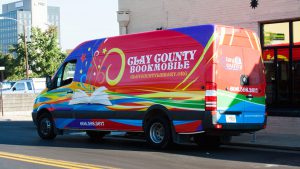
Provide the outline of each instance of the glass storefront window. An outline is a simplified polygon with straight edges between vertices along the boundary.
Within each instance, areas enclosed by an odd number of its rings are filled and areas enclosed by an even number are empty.
[[[282,105],[283,106],[300,106],[300,46],[300,20],[296,21],[289,21],[277,23],[265,24],[262,25],[264,32],[261,33],[264,42],[263,46],[263,58],[265,66],[266,72],[266,83],[267,81],[266,94],[267,98],[266,101],[267,105],[274,106]],[[293,26],[293,32],[289,32],[290,28],[289,26]],[[290,39],[290,34],[291,36],[294,39]],[[290,41],[294,43],[290,45]]]
[[[285,46],[289,45],[289,24],[288,22],[284,22],[282,23],[264,24],[264,28],[263,26],[264,32],[264,46]]]
[[[293,74],[292,72],[293,78],[293,99],[294,103],[299,105],[300,103],[300,72],[300,48],[293,48],[293,69],[292,67]]]
[[[300,21],[295,21],[297,22],[293,22],[293,39],[294,37],[293,41],[295,45],[300,45]]]
[[[272,49],[267,49],[263,51],[263,59],[265,67],[266,79],[266,84],[267,82],[266,89],[266,96],[267,94],[266,103],[269,104],[273,104],[271,103],[275,100],[274,96],[275,97],[273,90],[274,90],[273,82],[275,81],[275,71],[273,63],[274,63],[274,50]]]
[[[263,60],[266,64],[266,62],[271,63],[273,63],[274,59],[274,50],[270,49],[267,49],[263,51]]]

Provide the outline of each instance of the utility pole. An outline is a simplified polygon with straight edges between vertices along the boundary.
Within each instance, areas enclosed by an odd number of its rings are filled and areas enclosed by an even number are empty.
[[[1,104],[1,108],[2,118],[4,115],[4,109],[3,102],[4,104],[3,99],[3,92],[2,94],[3,87],[3,83],[2,83],[0,87],[2,88],[0,88],[1,92],[1,99],[0,97]],[[0,67],[1,77],[1,81],[0,82],[2,82],[4,81],[4,77],[3,72],[5,71],[5,67]]]
[[[24,38],[24,43],[25,57],[26,71],[26,79],[30,78],[29,77],[29,72],[28,57],[27,47],[26,36],[26,29],[24,28],[26,28],[25,24],[25,20],[23,20],[23,24]]]

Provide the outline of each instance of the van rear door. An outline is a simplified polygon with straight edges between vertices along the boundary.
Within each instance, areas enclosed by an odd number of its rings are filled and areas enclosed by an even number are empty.
[[[218,55],[216,71],[216,81],[218,90],[217,97],[217,109],[220,114],[218,119],[218,123],[241,123],[254,124],[263,123],[265,118],[265,83],[263,71],[264,70],[261,58],[259,45],[256,36],[250,31],[240,29],[226,28],[225,34],[222,42],[218,47]]]
[[[244,61],[244,74],[248,81],[248,84],[243,85],[242,89],[241,93],[242,92],[245,97],[245,102],[244,123],[262,123],[264,122],[265,110],[265,84],[264,67],[260,56],[261,56],[260,52],[261,51],[250,48],[245,48],[243,49]]]
[[[242,114],[245,110],[244,96],[239,92],[240,88],[242,87],[240,81],[241,77],[244,73],[243,59],[243,48],[238,46],[220,45],[218,51],[218,59],[216,69],[216,81],[218,90],[217,91],[217,110],[220,114],[219,118],[218,123],[243,123],[243,116]]]

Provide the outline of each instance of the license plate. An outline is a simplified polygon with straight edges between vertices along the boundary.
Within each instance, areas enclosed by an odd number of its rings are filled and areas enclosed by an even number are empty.
[[[226,115],[226,122],[229,123],[236,123],[236,116],[234,115]]]

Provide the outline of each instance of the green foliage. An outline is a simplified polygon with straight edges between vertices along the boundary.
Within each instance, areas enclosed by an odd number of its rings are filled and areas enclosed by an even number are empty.
[[[15,62],[19,60],[13,59],[13,56],[9,54],[5,55],[1,53],[0,54],[0,66],[4,66],[5,68],[4,74],[4,78],[6,77],[10,77],[5,79],[12,80],[17,78],[14,72],[15,70],[15,66],[13,65],[17,64]]]
[[[66,56],[66,54],[62,53],[58,43],[58,39],[56,27],[51,26],[45,31],[40,30],[42,29],[37,28],[33,28],[31,34],[30,42],[26,42],[27,46],[28,61],[30,72],[30,77],[44,77],[47,75],[52,75]],[[19,43],[13,46],[9,50],[11,54],[3,57],[5,62],[0,61],[0,63],[4,63],[4,66],[10,68],[6,70],[7,74],[7,80],[13,80],[24,79],[26,76],[25,57],[24,38],[24,34],[19,34]]]

